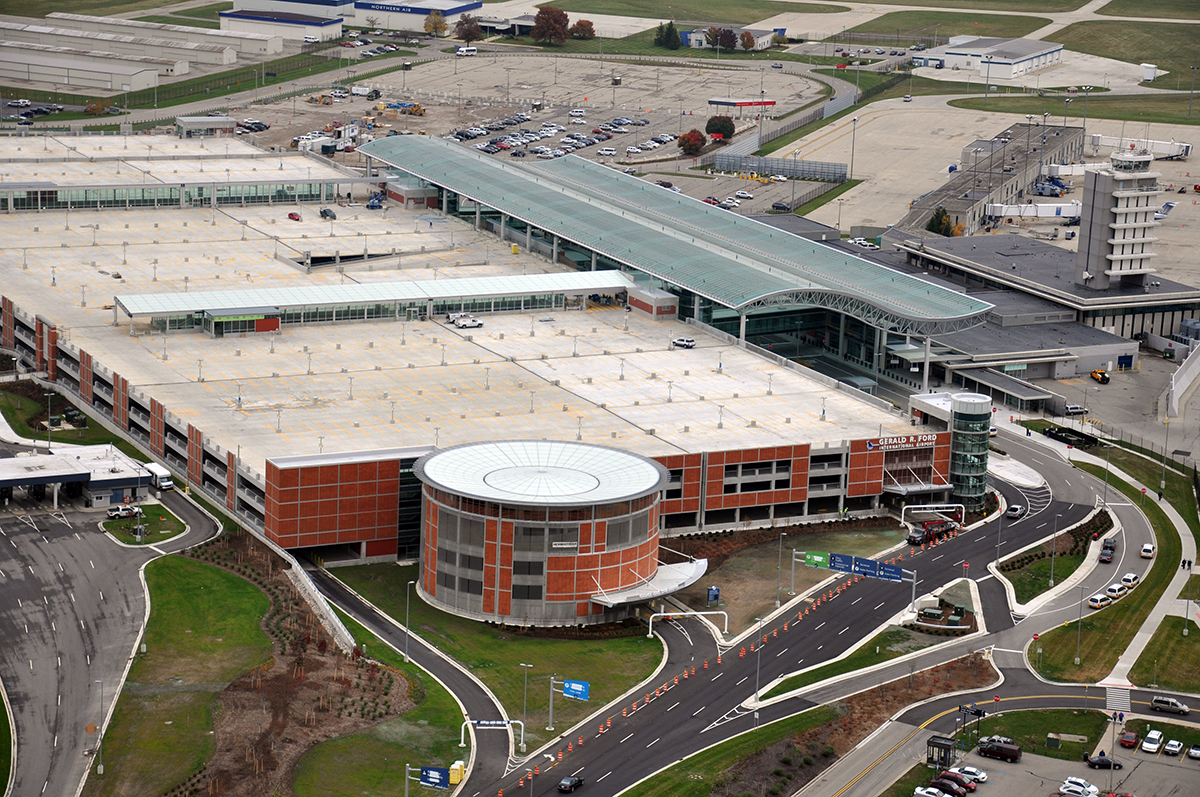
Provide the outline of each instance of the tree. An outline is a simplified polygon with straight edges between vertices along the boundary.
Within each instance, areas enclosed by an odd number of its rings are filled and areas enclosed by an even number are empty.
[[[719,43],[721,33],[721,29],[715,26],[711,26],[705,32],[705,40],[707,45],[711,48],[716,48]]]
[[[682,44],[681,37],[673,22],[674,21],[668,21],[664,37],[664,46],[668,49],[673,51],[681,48]]]
[[[697,129],[693,129],[678,138],[678,145],[684,154],[693,157],[699,153],[707,143],[707,137]]]
[[[105,114],[105,104],[103,100],[95,100],[87,105],[85,108],[85,113],[92,116],[99,116]]]
[[[731,117],[727,116],[713,116],[706,122],[705,132],[711,136],[715,134],[721,135],[723,140],[727,141],[733,137],[735,132],[735,126]]]
[[[946,237],[951,237],[953,234],[954,226],[949,217],[944,207],[939,205],[934,212],[926,227],[927,230]]]
[[[728,51],[732,51],[736,49],[738,42],[737,36],[733,30],[726,28],[719,31],[718,44],[720,48]]]
[[[569,30],[570,36],[575,39],[582,40],[590,40],[596,38],[596,33],[592,22],[588,20],[578,20]]]
[[[739,38],[740,43],[743,50],[750,51],[755,50],[756,41],[754,35],[749,31],[743,31]]]
[[[424,23],[424,30],[435,37],[443,37],[449,28],[442,13],[437,10],[433,10],[426,17]]]
[[[380,24],[380,18],[376,16],[367,16],[364,18],[367,26],[373,29],[378,29]]]
[[[545,5],[538,10],[531,33],[531,38],[536,41],[560,45],[568,39],[570,25],[568,15],[560,9]]]
[[[665,23],[660,22],[656,30],[653,41],[653,45],[657,47],[666,47],[665,28]]]
[[[455,37],[462,40],[468,47],[472,42],[484,39],[484,33],[477,18],[469,14],[462,14],[455,25]]]

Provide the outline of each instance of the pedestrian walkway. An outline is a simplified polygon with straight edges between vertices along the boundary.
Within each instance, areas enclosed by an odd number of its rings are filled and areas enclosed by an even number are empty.
[[[889,721],[798,792],[796,797],[829,797],[836,794],[881,794],[925,755],[926,737],[918,726]]]

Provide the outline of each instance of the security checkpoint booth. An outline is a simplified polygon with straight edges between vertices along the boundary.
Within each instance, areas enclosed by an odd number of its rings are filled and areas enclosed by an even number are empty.
[[[69,498],[83,497],[86,505],[99,508],[146,498],[152,482],[151,476],[142,466],[111,445],[85,446],[63,446],[48,453],[33,453],[0,460],[0,506],[8,506],[15,499],[24,498],[38,502],[47,501],[53,510],[60,507],[60,494]]]

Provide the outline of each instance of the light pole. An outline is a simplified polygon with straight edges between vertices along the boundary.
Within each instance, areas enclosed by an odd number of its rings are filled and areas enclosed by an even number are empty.
[[[1071,97],[1064,99],[1063,143],[1060,152],[1060,160],[1065,164],[1066,152],[1066,132],[1067,116],[1069,105],[1072,101]]]
[[[1039,170],[1037,178],[1040,180],[1044,171],[1043,165],[1044,161],[1044,154],[1046,139],[1046,135],[1045,131],[1048,117],[1051,113],[1047,111],[1043,113],[1043,117],[1041,137],[1041,146],[1039,149]]]
[[[792,160],[793,158],[793,174],[788,176],[791,183],[791,195],[790,208],[794,211],[795,207],[794,203],[795,199],[796,168],[795,164],[799,151],[799,149],[793,151]]]
[[[1160,479],[1160,499],[1163,491],[1165,491],[1165,478],[1167,458],[1167,454],[1169,443],[1169,418],[1164,420],[1164,424],[1166,429],[1166,434],[1164,442],[1163,462],[1162,473]]]
[[[755,700],[758,700],[760,688],[760,672],[761,652],[763,645],[760,640],[762,636],[761,631],[764,618],[756,618],[758,622],[758,627],[757,634],[759,643],[756,652],[756,673]]]
[[[405,632],[405,645],[404,658],[406,663],[410,661],[409,654],[409,638],[410,634],[409,630],[410,604],[411,586],[415,584],[415,580],[409,580],[406,586],[406,609]]]
[[[533,664],[519,663],[519,666],[523,668],[524,676],[524,692],[523,699],[522,720],[523,728],[526,723],[527,715],[528,676],[530,669],[534,666]],[[523,746],[521,752],[525,752],[524,747]]]
[[[997,566],[999,566],[1000,551],[1004,516],[1003,512],[1000,516],[996,547],[996,556],[995,561]]]
[[[52,453],[51,448],[51,400],[55,394],[51,392],[45,392],[45,396],[47,400],[47,417],[46,421],[47,429],[47,454]]]
[[[1103,496],[1102,500],[1102,504],[1107,511],[1107,494],[1109,475],[1109,465],[1112,445],[1110,444],[1106,446],[1106,456],[1105,479]]]
[[[1081,86],[1085,96],[1085,110],[1083,120],[1083,146],[1086,147],[1087,135],[1086,129],[1088,114],[1088,99],[1090,92],[1094,87],[1090,85]]]
[[[856,129],[858,117],[856,116],[852,118],[852,144],[850,165],[849,172],[849,179],[853,181],[855,146],[856,136]]]
[[[103,688],[103,679],[96,679],[96,683],[100,684],[100,696],[101,708],[99,736],[97,740],[97,756],[98,760],[97,775],[104,775],[104,770],[102,754],[102,746],[104,730],[104,711]]]
[[[1054,531],[1052,538],[1052,568],[1048,587],[1053,588],[1054,584],[1054,578],[1055,556],[1057,544],[1057,535],[1058,521],[1062,514],[1055,514]]]
[[[782,532],[779,537],[779,545],[777,571],[777,590],[775,602],[775,607],[778,608],[781,604],[780,600],[781,580],[782,551],[783,539],[787,536],[787,532]]]
[[[1189,93],[1189,100],[1188,119],[1191,119],[1192,109],[1192,104],[1194,93],[1194,88],[1196,71],[1199,67],[1195,66],[1191,66],[1190,69],[1192,74],[1191,79],[1191,87]]]
[[[1088,585],[1080,584],[1076,588],[1080,590],[1079,607],[1079,611],[1077,623],[1077,650],[1074,662],[1077,667],[1080,663],[1081,659],[1080,655],[1081,635],[1082,612],[1085,590]]]
[[[985,58],[987,64],[985,76],[985,108],[987,107],[989,95],[990,73],[990,65],[994,56],[988,54]]]
[[[839,198],[837,201],[838,205],[837,228],[840,236],[841,230],[840,221],[841,217],[842,207],[845,199]]]

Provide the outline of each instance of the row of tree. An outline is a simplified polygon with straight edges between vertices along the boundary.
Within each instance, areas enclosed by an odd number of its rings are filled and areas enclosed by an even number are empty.
[[[735,130],[735,124],[730,116],[714,116],[709,118],[706,124],[704,134],[695,128],[680,136],[677,141],[679,147],[685,155],[693,157],[701,152],[708,142],[708,136],[719,136],[723,141],[727,141],[733,137]]]
[[[588,20],[579,20],[574,25],[570,24],[568,15],[560,9],[549,6],[538,9],[530,36],[536,41],[562,45],[568,38],[583,40],[595,39],[596,34],[593,23]],[[485,38],[485,34],[478,19],[470,14],[462,14],[454,25],[454,37],[463,41],[467,45]],[[433,10],[426,17],[424,27],[426,32],[436,37],[443,37],[448,29],[448,25],[441,11]]]
[[[753,34],[748,31],[744,31],[739,35],[732,29],[713,26],[704,31],[705,41],[708,47],[716,49],[722,49],[730,51],[737,49],[739,44],[743,50],[751,51],[755,48],[756,40]],[[672,20],[666,23],[660,23],[656,30],[653,45],[671,50],[678,50],[682,45],[682,39]]]

